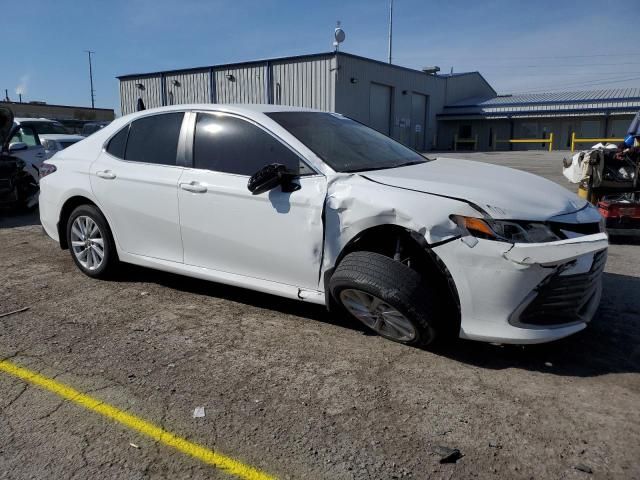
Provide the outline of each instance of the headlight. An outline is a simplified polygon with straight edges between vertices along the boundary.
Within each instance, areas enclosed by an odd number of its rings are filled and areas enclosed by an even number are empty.
[[[458,226],[462,228],[474,237],[498,241],[503,241],[511,243],[540,243],[561,240],[548,226],[543,223],[535,222],[528,222],[482,219],[478,218],[453,215],[451,218]]]

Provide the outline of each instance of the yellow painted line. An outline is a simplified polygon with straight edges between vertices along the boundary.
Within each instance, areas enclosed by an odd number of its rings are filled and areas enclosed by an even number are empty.
[[[40,387],[76,404],[149,437],[154,440],[220,469],[230,474],[246,480],[273,480],[275,477],[234,459],[187,440],[150,423],[134,415],[125,412],[66,385],[3,359],[0,363],[0,370],[8,374]]]

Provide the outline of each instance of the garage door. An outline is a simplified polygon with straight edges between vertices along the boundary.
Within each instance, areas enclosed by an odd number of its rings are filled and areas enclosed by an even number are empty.
[[[391,115],[391,87],[384,85],[373,83],[372,82],[370,92],[370,107],[369,126],[386,135],[390,135]]]

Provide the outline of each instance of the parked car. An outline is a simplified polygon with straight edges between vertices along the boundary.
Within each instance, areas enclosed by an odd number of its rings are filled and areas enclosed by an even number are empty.
[[[30,207],[37,204],[38,185],[31,175],[27,172],[25,162],[10,153],[8,141],[10,133],[13,128],[13,114],[11,110],[5,107],[0,107],[0,207],[5,208],[11,208],[23,206]]]
[[[88,122],[83,126],[81,131],[81,135],[86,137],[107,126],[112,122],[106,121],[100,122]]]
[[[425,345],[451,334],[471,339],[508,343],[537,343],[561,338],[584,329],[598,307],[608,243],[597,208],[560,186],[536,175],[468,160],[428,159],[380,133],[339,114],[272,105],[230,106],[201,104],[174,106],[142,111],[121,118],[45,163],[41,185],[41,221],[48,235],[69,251],[78,268],[89,277],[106,277],[121,261],[325,305],[334,312],[346,311],[385,338],[411,345]]]
[[[84,139],[86,137],[78,135],[42,134],[40,137],[41,142],[45,149],[46,158],[49,158],[58,152]]]
[[[80,136],[71,134],[61,123],[43,118],[15,118],[12,130],[9,135],[9,151],[15,156],[24,161],[27,172],[38,182],[39,178],[39,170],[44,160],[50,157],[61,149],[84,138]]]

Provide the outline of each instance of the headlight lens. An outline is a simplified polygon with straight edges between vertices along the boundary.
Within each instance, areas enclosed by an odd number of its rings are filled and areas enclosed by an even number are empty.
[[[453,215],[451,218],[457,225],[465,230],[474,237],[498,241],[503,241],[513,243],[540,243],[561,240],[548,226],[543,223],[535,222],[520,222],[500,220],[491,220]]]

